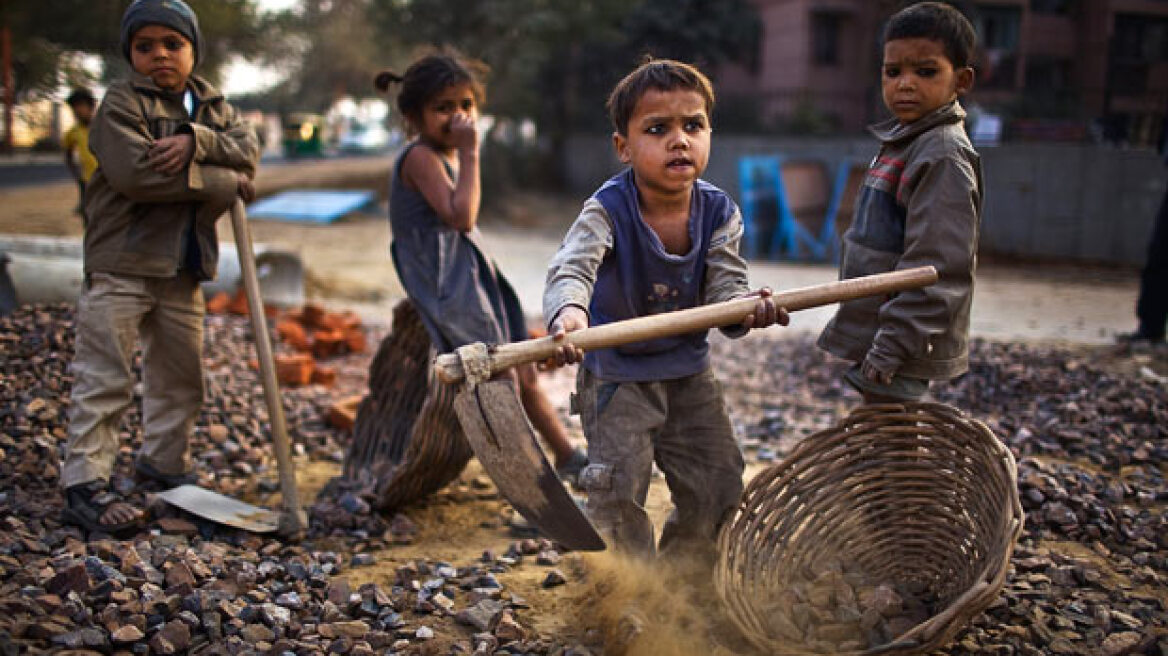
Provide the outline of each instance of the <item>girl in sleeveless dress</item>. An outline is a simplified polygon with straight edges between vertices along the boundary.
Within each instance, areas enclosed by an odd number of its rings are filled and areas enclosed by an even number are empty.
[[[413,138],[400,155],[392,173],[390,201],[391,254],[400,279],[439,352],[448,352],[468,343],[502,344],[527,338],[524,314],[513,288],[485,252],[476,226],[481,198],[479,152],[478,109],[484,98],[484,88],[478,77],[486,67],[450,54],[434,53],[417,60],[401,76],[385,70],[374,81],[379,90],[387,92],[391,84],[401,84],[396,103]],[[531,422],[553,451],[557,470],[562,477],[574,477],[588,463],[584,451],[572,449],[564,427],[539,385],[535,365],[525,365],[509,371]]]

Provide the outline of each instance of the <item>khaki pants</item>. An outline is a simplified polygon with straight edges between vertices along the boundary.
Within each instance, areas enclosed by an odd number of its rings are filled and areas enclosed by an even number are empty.
[[[204,303],[201,288],[194,277],[186,273],[167,279],[96,273],[90,275],[78,308],[67,448],[62,471],[62,484],[67,487],[95,480],[109,480],[119,449],[119,431],[122,416],[133,400],[134,378],[132,364],[137,337],[143,338],[143,386],[142,413],[145,439],[139,458],[166,474],[180,474],[189,471],[188,440],[202,403],[204,388],[201,363],[203,336]]]
[[[744,463],[727,414],[720,384],[710,370],[678,380],[618,383],[602,381],[582,366],[578,375],[577,403],[589,449],[589,464],[580,475],[580,487],[588,493],[587,513],[612,546],[643,556],[653,556],[655,549],[653,528],[645,508],[653,462],[664,473],[675,508],[663,527],[660,545],[662,552],[692,550],[700,554],[713,552],[718,530],[741,498]]]

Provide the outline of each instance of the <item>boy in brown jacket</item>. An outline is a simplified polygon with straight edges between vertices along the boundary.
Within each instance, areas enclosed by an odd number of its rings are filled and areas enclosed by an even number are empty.
[[[921,400],[932,380],[949,380],[968,369],[968,332],[982,199],[981,164],[963,128],[965,113],[956,99],[970,90],[974,79],[971,63],[976,37],[972,26],[956,9],[938,2],[922,2],[892,15],[885,29],[882,74],[883,101],[895,117],[870,129],[883,142],[861,188],[852,224],[844,236],[840,275],[842,279],[932,264],[940,275],[938,284],[884,298],[866,298],[843,303],[818,340],[821,348],[856,363],[844,377],[871,403]]]
[[[61,475],[65,493],[64,520],[90,530],[118,535],[138,528],[142,512],[112,491],[109,481],[119,449],[118,431],[122,415],[134,398],[133,353],[139,334],[143,343],[143,447],[135,462],[135,474],[168,487],[195,481],[188,453],[188,440],[203,399],[202,351],[204,302],[199,282],[215,277],[218,255],[215,221],[240,197],[251,201],[259,150],[255,134],[218,90],[192,72],[204,49],[196,15],[182,0],[135,0],[122,15],[121,48],[134,69],[130,78],[111,85],[93,122],[89,144],[99,163],[86,192],[84,254],[85,288],[79,302],[67,447]]]

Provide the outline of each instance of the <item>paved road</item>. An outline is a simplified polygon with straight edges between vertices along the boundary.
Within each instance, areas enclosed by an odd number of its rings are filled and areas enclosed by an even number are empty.
[[[70,180],[70,175],[63,162],[63,155],[59,153],[48,153],[44,154],[31,154],[0,158],[0,188],[7,188],[32,185],[37,185]]]
[[[1135,271],[1089,267],[985,264],[978,270],[971,329],[973,335],[996,339],[1058,339],[1082,343],[1108,343],[1116,333],[1133,330],[1138,281]],[[256,241],[285,246],[299,252],[313,280],[327,293],[344,290],[334,302],[354,307],[371,318],[388,316],[393,300],[402,295],[387,254],[389,236],[384,214],[362,218],[354,217],[328,226],[256,221],[252,228]],[[539,313],[546,264],[558,246],[559,232],[502,226],[497,219],[483,226],[489,250],[515,285],[528,313]],[[373,188],[383,185],[390,157],[344,158],[291,163],[266,162],[261,178],[287,185],[320,186],[327,173],[329,185],[366,178]],[[780,290],[831,281],[837,276],[835,266],[765,262],[752,263],[752,281]],[[0,187],[21,168],[65,169],[44,156],[35,161],[0,160]],[[832,315],[832,308],[803,311],[793,317],[792,330],[818,331]],[[550,208],[535,207],[534,214],[556,216],[565,221],[579,208],[575,202],[565,202]],[[69,219],[67,197],[60,202],[63,219]],[[37,215],[30,218],[39,226],[53,217]],[[59,234],[73,234],[75,221],[65,221],[72,229]],[[220,237],[230,243],[229,232]],[[36,229],[37,234],[55,234]]]
[[[1139,284],[1134,272],[1090,267],[983,265],[978,273],[971,319],[971,335],[1003,340],[1065,340],[1070,342],[1102,344],[1112,342],[1116,334],[1134,329],[1134,310]],[[554,238],[498,228],[484,231],[488,247],[516,287],[526,310],[530,313],[539,311],[546,263],[559,245]],[[838,274],[834,265],[785,263],[756,261],[751,264],[751,282],[782,290],[834,281]],[[801,311],[793,315],[791,330],[818,332],[832,316],[835,306]]]

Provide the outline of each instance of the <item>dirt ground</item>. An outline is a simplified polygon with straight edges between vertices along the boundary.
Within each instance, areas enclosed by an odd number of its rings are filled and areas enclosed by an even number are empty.
[[[1097,360],[1121,373],[1163,377],[1168,374],[1164,354],[1118,354],[1098,346],[1134,326],[1135,272],[1102,268],[1021,267],[996,264],[982,269],[973,318],[973,334],[993,339],[1057,340],[1089,345]],[[254,242],[283,246],[299,252],[307,268],[309,297],[326,305],[358,310],[367,321],[387,320],[393,303],[403,296],[388,254],[389,230],[383,213],[353,215],[329,226],[256,220],[252,224]],[[670,621],[662,625],[662,653],[674,653],[676,636],[694,637],[693,623],[710,622],[700,599],[684,598],[663,583],[669,575],[630,571],[627,563],[591,558],[586,566],[592,573],[589,585],[543,588],[547,567],[521,567],[499,577],[508,589],[526,598],[540,612],[532,618],[541,634],[574,635],[586,607],[593,616],[609,613],[625,599],[653,599],[658,606],[672,608]],[[445,493],[407,513],[420,530],[414,542],[374,554],[376,565],[353,569],[349,575],[354,587],[367,581],[392,583],[396,567],[421,557],[463,563],[475,560],[485,547],[501,553],[518,537],[508,527],[509,510],[501,502],[465,494]],[[504,205],[505,209],[487,208],[482,222],[490,249],[516,285],[529,312],[537,309],[543,269],[580,200],[521,194]],[[0,190],[0,233],[80,236],[81,220],[71,213],[76,191],[69,183]],[[384,188],[391,161],[385,160],[322,161],[294,166],[263,167],[258,182],[261,195],[294,186]],[[835,279],[834,266],[757,263],[753,277],[782,290]],[[566,413],[567,397],[574,384],[571,371],[560,371],[544,376],[544,386],[568,423],[573,441],[584,443],[579,424]],[[303,460],[298,467],[302,498],[309,499],[341,469],[337,463]],[[649,507],[658,528],[671,507],[664,481],[658,477],[651,487]],[[798,314],[791,329],[816,332],[830,316],[831,308]],[[570,580],[583,575],[582,556],[570,555],[560,568]],[[461,479],[467,485],[485,478],[474,462]],[[688,653],[718,653],[724,646],[690,644]],[[232,241],[229,221],[220,222],[221,239]],[[641,589],[613,587],[619,581],[640,581]],[[752,462],[745,477],[748,481],[763,465]],[[602,587],[610,601],[607,605],[595,603]],[[274,498],[258,500],[273,505]]]

